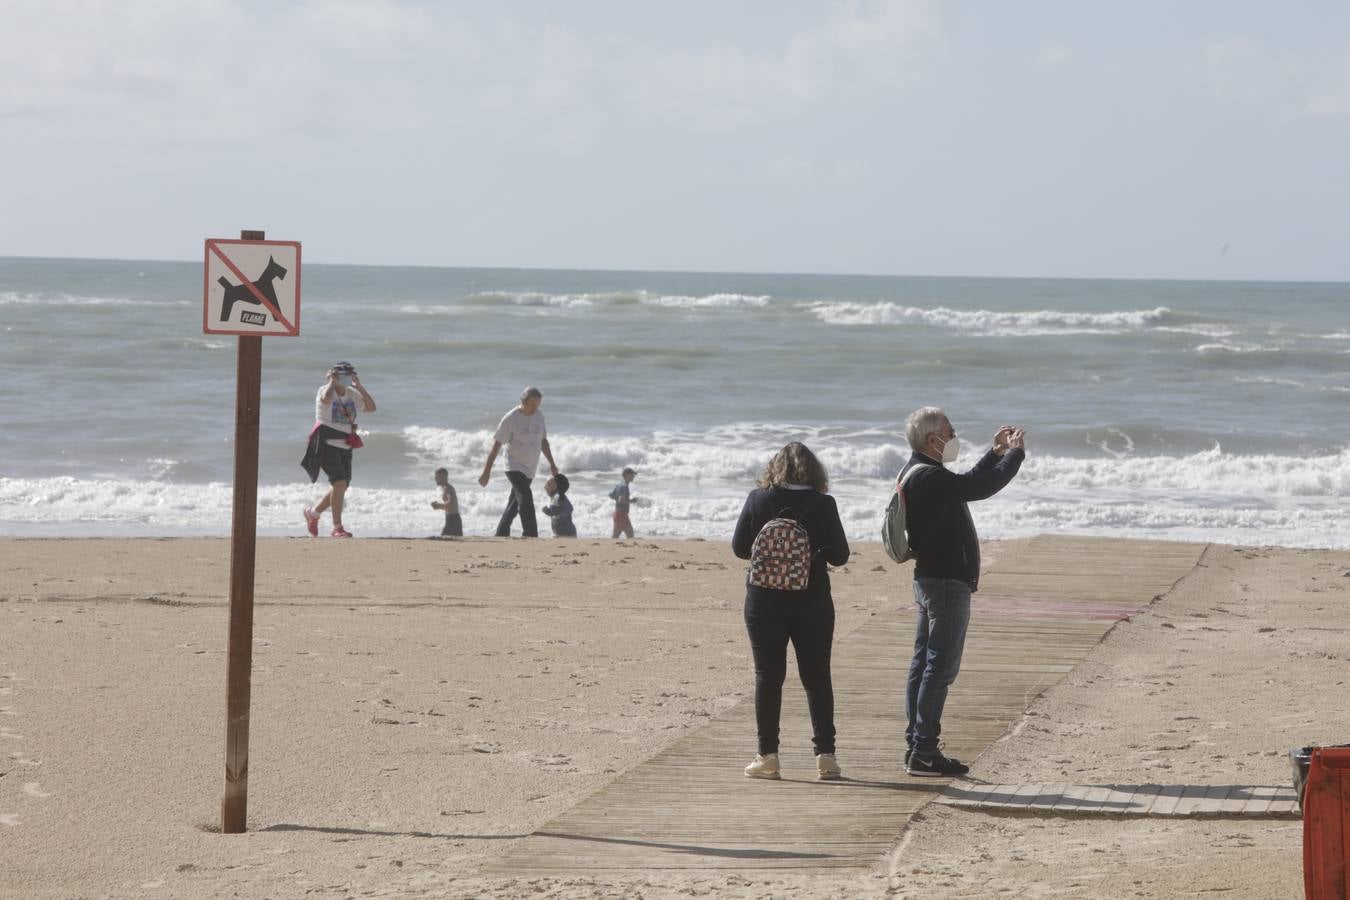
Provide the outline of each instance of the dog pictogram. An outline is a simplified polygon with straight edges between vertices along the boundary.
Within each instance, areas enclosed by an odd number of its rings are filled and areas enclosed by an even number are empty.
[[[246,284],[232,284],[222,275],[217,280],[224,289],[224,297],[219,320],[223,322],[229,321],[233,306],[237,300],[255,305],[263,305]],[[266,298],[275,310],[278,303],[273,281],[278,278],[284,279],[288,270],[276,262],[274,258],[269,257],[268,264],[258,279],[252,283],[254,288]],[[276,321],[276,316],[274,312],[271,317]]]

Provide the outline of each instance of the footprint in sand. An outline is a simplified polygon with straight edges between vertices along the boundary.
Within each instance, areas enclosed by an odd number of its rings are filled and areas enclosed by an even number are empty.
[[[20,820],[17,814],[12,814],[0,813],[0,826],[7,827],[16,827],[20,824]]]
[[[36,798],[47,798],[51,796],[50,792],[43,791],[39,782],[29,782],[24,784],[23,789],[23,793],[28,796]]]

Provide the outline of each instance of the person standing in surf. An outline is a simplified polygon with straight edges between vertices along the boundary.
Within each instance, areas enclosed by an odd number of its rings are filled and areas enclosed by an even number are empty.
[[[448,470],[442,467],[435,470],[434,477],[436,485],[440,488],[441,500],[431,502],[432,509],[443,510],[445,517],[445,522],[440,536],[463,536],[462,519],[459,510],[457,495],[455,488],[448,482]]]
[[[629,514],[630,507],[633,501],[630,491],[630,485],[636,475],[636,471],[630,467],[625,467],[622,471],[621,480],[616,487],[611,490],[609,496],[615,503],[613,514],[613,526],[612,539],[617,539],[622,535],[630,539],[634,538],[634,531]]]

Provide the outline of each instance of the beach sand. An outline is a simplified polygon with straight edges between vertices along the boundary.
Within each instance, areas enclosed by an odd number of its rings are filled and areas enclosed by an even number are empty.
[[[741,615],[742,565],[721,542],[266,539],[258,550],[247,835],[216,834],[223,783],[228,541],[218,540],[0,540],[0,897],[685,896],[955,896],[1170,897],[1213,892],[1232,897],[1292,897],[1301,891],[1301,824],[1294,820],[1141,820],[997,816],[933,805],[923,810],[872,870],[797,875],[656,872],[644,877],[487,878],[479,869],[581,799],[750,695],[752,674]],[[1350,552],[1213,547],[1175,590],[1115,630],[975,763],[971,776],[990,782],[1287,784],[1289,747],[1350,740],[1346,680],[1350,675]],[[888,562],[878,545],[863,545],[833,577],[839,636],[880,614],[911,630],[909,571]],[[995,565],[1005,545],[989,544],[985,563]]]

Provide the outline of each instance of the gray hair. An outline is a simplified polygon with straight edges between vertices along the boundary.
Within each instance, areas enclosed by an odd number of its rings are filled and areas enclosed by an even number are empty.
[[[521,394],[520,402],[523,403],[532,398],[538,398],[542,399],[542,393],[540,389],[532,385],[526,387]]]
[[[916,410],[908,416],[905,425],[905,434],[911,448],[917,451],[922,451],[926,449],[928,435],[940,431],[942,420],[947,417],[944,411],[939,407],[928,406]]]

